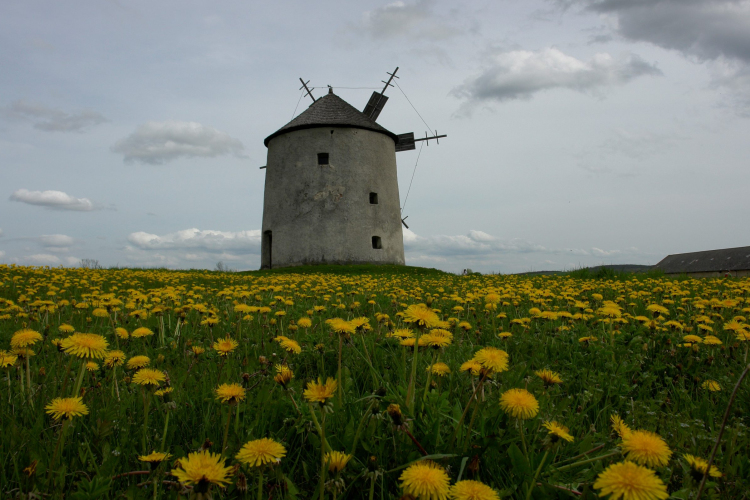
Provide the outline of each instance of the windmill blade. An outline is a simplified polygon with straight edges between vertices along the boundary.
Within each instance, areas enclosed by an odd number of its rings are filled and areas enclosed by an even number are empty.
[[[397,135],[398,140],[396,143],[395,148],[396,152],[406,151],[415,149],[415,139],[413,133],[406,133]]]
[[[377,119],[383,108],[388,100],[388,97],[381,93],[373,92],[373,93],[364,110],[363,109],[363,113],[374,121]]]

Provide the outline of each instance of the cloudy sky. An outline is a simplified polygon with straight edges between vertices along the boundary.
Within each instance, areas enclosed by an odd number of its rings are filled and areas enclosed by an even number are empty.
[[[300,76],[316,87],[335,86],[335,92],[361,110],[373,89],[398,65],[400,80],[378,122],[395,133],[436,131],[449,137],[419,150],[397,154],[401,197],[411,230],[405,233],[407,264],[459,271],[464,268],[505,273],[612,263],[654,264],[670,253],[749,245],[750,125],[750,0],[478,0],[459,3],[441,0],[377,1],[90,1],[29,1],[0,2],[0,263],[73,266],[86,257],[106,266],[163,266],[173,268],[213,268],[219,260],[233,269],[258,269],[266,149],[262,141],[310,104],[298,89]]]

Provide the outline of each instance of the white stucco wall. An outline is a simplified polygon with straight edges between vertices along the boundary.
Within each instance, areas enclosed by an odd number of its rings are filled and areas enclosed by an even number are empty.
[[[315,264],[379,263],[384,264],[405,264],[394,139],[384,134],[362,129],[338,127],[319,127],[289,132],[276,137],[269,142],[264,194],[262,268]],[[318,165],[318,153],[329,153],[329,165]],[[373,249],[372,236],[381,237],[382,249]],[[378,204],[370,204],[370,192],[377,193]]]

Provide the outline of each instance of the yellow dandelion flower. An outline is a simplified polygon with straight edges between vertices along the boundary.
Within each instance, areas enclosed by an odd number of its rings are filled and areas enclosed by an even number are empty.
[[[616,414],[612,414],[610,418],[613,431],[618,434],[621,438],[632,431],[627,424]]]
[[[68,398],[55,398],[45,407],[46,413],[52,416],[55,420],[64,419],[69,419],[80,416],[89,414],[88,407],[83,403],[81,397],[70,397]]]
[[[703,343],[707,345],[721,345],[722,341],[717,337],[713,335],[706,335],[703,339]]]
[[[140,385],[151,385],[158,386],[162,382],[166,380],[166,378],[163,372],[159,370],[147,368],[142,368],[134,374],[132,379],[132,383]]]
[[[280,463],[281,459],[286,455],[286,450],[284,446],[273,439],[267,438],[262,438],[245,443],[239,451],[235,458],[241,462],[246,464],[251,467],[258,467],[266,464],[270,464],[274,465]]]
[[[100,335],[88,333],[75,333],[61,341],[61,346],[66,353],[82,358],[91,358],[100,359],[104,357],[107,351],[109,343]]]
[[[622,442],[621,447],[627,459],[652,468],[663,467],[668,463],[672,453],[665,441],[657,434],[649,431],[641,430],[636,430],[626,433],[622,438]]]
[[[104,363],[108,368],[112,368],[116,366],[120,366],[124,364],[124,361],[126,357],[123,351],[117,350],[112,351],[108,351],[104,358]]]
[[[399,478],[401,482],[401,486],[405,494],[410,495],[419,500],[447,500],[449,489],[449,478],[444,469],[433,462],[429,461],[420,461],[406,468]]]
[[[71,325],[67,324],[62,324],[58,327],[58,331],[62,333],[68,334],[73,333],[75,332],[75,328]]]
[[[130,335],[126,329],[122,327],[118,327],[115,329],[115,333],[120,339],[124,340],[128,339]]]
[[[143,355],[139,355],[133,357],[129,359],[126,365],[128,369],[138,369],[143,368],[149,366],[150,362],[150,357]]]
[[[213,348],[218,352],[220,356],[227,356],[233,352],[238,346],[238,342],[234,340],[227,336],[226,338],[217,340],[213,345]]]
[[[701,385],[702,388],[707,390],[711,392],[718,392],[722,390],[722,388],[720,384],[714,380],[705,380]]]
[[[329,472],[334,473],[338,473],[345,468],[348,463],[351,459],[352,455],[337,451],[332,451],[325,454],[324,459],[327,464],[329,468]]]
[[[229,384],[223,383],[215,391],[218,399],[223,403],[235,404],[245,399],[246,395],[246,390],[240,385],[236,383]]]
[[[12,348],[21,348],[28,347],[33,345],[37,342],[42,340],[43,338],[40,333],[33,330],[24,328],[16,332],[12,337],[10,343]]]
[[[289,352],[296,354],[301,353],[301,347],[297,341],[290,339],[284,336],[279,336],[273,339],[278,342],[279,342],[280,346]]]
[[[144,327],[139,327],[132,332],[131,335],[134,338],[140,338],[154,335],[154,333],[151,329]]]
[[[468,371],[474,376],[478,376],[482,369],[482,365],[474,359],[465,362],[461,365],[460,370],[462,372]]]
[[[306,400],[310,402],[317,402],[323,404],[325,404],[327,400],[334,396],[337,386],[337,381],[330,377],[329,376],[324,384],[320,378],[318,378],[317,382],[309,382],[306,389],[304,390],[303,394]]]
[[[294,375],[293,371],[286,365],[276,365],[275,369],[277,373],[274,377],[274,381],[284,387],[293,379]]]
[[[197,356],[202,354],[205,352],[205,348],[198,346],[192,346],[191,349],[192,353]]]
[[[702,477],[705,474],[708,467],[708,462],[704,459],[700,457],[695,456],[688,454],[683,454],[683,457],[693,471]],[[712,464],[710,471],[709,476],[716,478],[722,477],[722,474],[716,466]]]
[[[302,328],[310,328],[312,325],[312,321],[308,318],[306,317],[302,317],[297,321],[297,325]]]
[[[138,457],[138,460],[142,462],[153,463],[159,463],[168,460],[172,455],[168,453],[153,451],[148,455],[143,455]]]
[[[5,351],[0,351],[0,368],[6,368],[14,365],[18,358],[17,354],[13,354]]]
[[[542,370],[538,370],[534,372],[542,381],[545,387],[550,386],[556,384],[561,384],[563,381],[558,373],[548,369],[544,369]]]
[[[170,472],[182,483],[196,485],[196,489],[205,491],[211,484],[217,484],[221,485],[230,483],[228,477],[234,467],[224,467],[224,460],[220,454],[214,454],[204,450],[202,451],[190,453],[187,458],[181,458],[178,460],[179,466]]]
[[[597,478],[594,484],[595,489],[601,490],[600,496],[610,495],[609,500],[664,500],[669,498],[666,487],[659,477],[651,470],[631,462],[623,462],[609,465]]]
[[[85,365],[86,370],[91,372],[95,371],[99,369],[99,365],[96,363],[92,361],[88,361]]]
[[[450,367],[445,363],[439,362],[432,365],[428,366],[426,371],[430,372],[435,375],[441,376],[441,377],[451,373]]]
[[[562,439],[566,441],[571,442],[574,440],[573,436],[569,434],[569,429],[565,426],[555,421],[544,422],[543,425],[548,431],[548,434],[552,439],[553,442],[558,439]]]
[[[96,308],[92,311],[92,315],[96,317],[108,317],[109,315],[108,311],[106,309],[102,308]]]
[[[453,500],[500,500],[499,494],[489,486],[481,482],[473,480],[462,480],[454,484],[449,491],[449,497]]]
[[[173,392],[173,388],[171,387],[165,387],[167,388],[156,390],[154,393],[155,396],[162,397],[167,396]]]
[[[513,417],[523,420],[533,418],[538,414],[539,408],[539,404],[535,397],[528,390],[517,388],[507,390],[502,394],[500,400],[500,405],[502,409]]]
[[[341,318],[333,318],[326,320],[326,323],[332,331],[341,335],[350,335],[356,333],[356,328],[352,323]]]
[[[492,347],[485,347],[477,352],[474,357],[474,360],[480,364],[485,369],[495,373],[500,373],[508,370],[509,357],[506,351]]]
[[[424,304],[410,305],[403,313],[403,318],[404,322],[416,324],[418,326],[430,328],[439,326],[440,319],[434,311]]]

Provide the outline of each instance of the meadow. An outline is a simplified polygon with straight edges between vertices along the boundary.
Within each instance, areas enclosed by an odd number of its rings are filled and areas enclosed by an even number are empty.
[[[636,500],[683,498],[747,499],[750,488],[750,381],[742,383],[723,422],[733,391],[749,360],[750,279],[676,279],[653,275],[461,276],[411,267],[307,268],[245,273],[165,270],[48,268],[0,265],[0,497],[26,499],[68,498],[79,500],[127,498],[398,499],[459,500],[597,498]],[[710,469],[707,463],[720,436]]]

